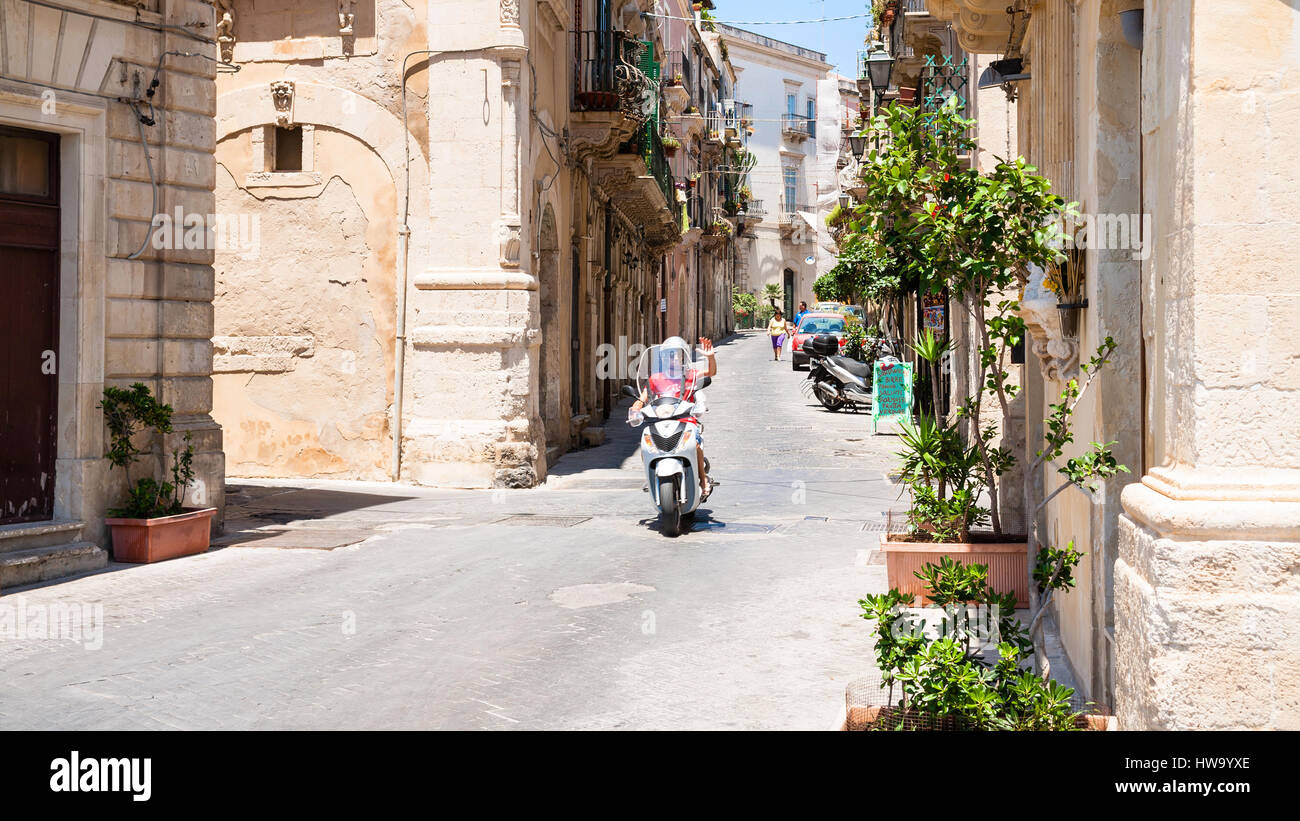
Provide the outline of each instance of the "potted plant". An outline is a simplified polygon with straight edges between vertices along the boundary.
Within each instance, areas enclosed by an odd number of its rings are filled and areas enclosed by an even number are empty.
[[[157,401],[145,384],[135,383],[128,388],[106,387],[101,403],[110,440],[107,457],[112,466],[121,467],[126,478],[127,496],[123,507],[108,510],[106,524],[111,528],[113,559],[122,562],[145,563],[204,552],[209,548],[211,521],[217,508],[186,509],[182,505],[185,491],[194,478],[193,451],[190,434],[185,434],[184,447],[172,450],[171,481],[157,481],[151,476],[131,481],[131,467],[139,456],[148,452],[133,441],[138,435],[160,436],[172,433],[172,407]]]
[[[1025,668],[1024,661],[1036,653],[1028,632],[1015,614],[1014,594],[996,591],[990,583],[987,565],[964,565],[948,558],[923,565],[916,573],[932,606],[918,612],[913,595],[896,588],[859,600],[863,618],[876,623],[875,661],[881,676],[877,692],[857,692],[849,685],[845,729],[981,730],[1062,731],[1081,729],[1114,729],[1114,724],[1076,701],[1073,690]],[[1065,572],[1035,573],[1040,593],[1073,585],[1070,573],[1081,556],[1072,552],[1058,557]]]
[[[957,158],[975,145],[969,136],[973,122],[961,116],[955,99],[932,113],[894,105],[877,117],[872,133],[889,138],[884,149],[872,153],[863,170],[862,205],[854,207],[854,233],[870,235],[899,261],[902,278],[916,294],[948,294],[953,310],[964,310],[972,321],[972,395],[956,402],[953,414],[942,413],[938,371],[948,346],[929,333],[912,345],[930,388],[930,409],[904,428],[901,476],[911,497],[907,531],[886,533],[882,538],[891,584],[908,594],[916,569],[945,555],[962,562],[988,565],[994,585],[1015,592],[1018,602],[1036,606],[1029,578],[1037,553],[1028,534],[1008,533],[1001,513],[1009,494],[1023,491],[1003,486],[1001,478],[1016,461],[1014,453],[996,442],[1000,430],[1010,430],[1011,406],[1019,387],[1009,380],[1009,350],[1023,338],[1026,329],[1016,300],[1003,297],[1026,283],[1028,267],[1046,268],[1064,256],[1059,252],[1060,221],[1075,210],[1051,192],[1051,185],[1021,158],[999,161],[990,171],[967,167]],[[1096,444],[1092,453],[1060,470],[1083,484],[1120,470],[1104,445]],[[991,404],[1001,413],[1002,425],[977,423]],[[1094,361],[1099,368],[1111,349],[1105,348]]]
[[[673,157],[681,147],[681,142],[674,136],[670,134],[664,137],[662,143],[665,153],[669,157]]]

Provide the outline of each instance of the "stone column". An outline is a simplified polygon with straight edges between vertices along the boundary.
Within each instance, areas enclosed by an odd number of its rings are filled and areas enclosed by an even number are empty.
[[[528,84],[524,28],[529,23],[516,0],[431,0],[430,17],[440,23],[430,28],[430,48],[443,52],[430,59],[430,219],[413,221],[412,231],[433,231],[437,252],[430,268],[415,275],[413,285],[407,396],[408,417],[403,438],[403,477],[421,483],[471,487],[530,486],[544,479],[541,425],[536,398],[539,335],[536,281],[520,186],[524,168]]]
[[[1300,30],[1300,12],[1292,4],[1259,1],[1234,4],[1234,26],[1224,28],[1219,5],[1147,0],[1142,91],[1144,206],[1154,214],[1153,253],[1143,267],[1143,330],[1147,359],[1145,474],[1124,491],[1115,576],[1116,709],[1124,729],[1254,728],[1300,729],[1300,466],[1300,288],[1294,276],[1290,241],[1300,227],[1300,206],[1291,165],[1300,112],[1294,101],[1294,37],[1282,33]]]

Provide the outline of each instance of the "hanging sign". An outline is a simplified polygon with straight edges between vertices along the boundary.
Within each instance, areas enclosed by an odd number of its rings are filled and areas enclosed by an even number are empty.
[[[924,328],[934,332],[937,336],[942,336],[945,331],[945,323],[944,321],[945,309],[943,305],[923,307],[923,316]]]
[[[880,422],[910,422],[913,402],[913,365],[901,362],[885,363],[878,360],[875,364],[873,378],[873,391],[872,414],[873,435],[877,433]]]
[[[659,311],[664,314],[667,310],[666,298],[661,298],[659,305]]]

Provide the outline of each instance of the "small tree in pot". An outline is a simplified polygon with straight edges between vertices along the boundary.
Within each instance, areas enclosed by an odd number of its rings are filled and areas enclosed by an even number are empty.
[[[139,478],[132,484],[131,469],[139,457],[150,452],[135,443],[136,436],[146,432],[160,436],[172,433],[172,406],[157,401],[145,384],[135,382],[130,388],[106,387],[101,404],[110,441],[106,457],[112,466],[121,468],[126,479],[127,497],[123,507],[110,509],[107,523],[112,530],[114,560],[130,562],[148,562],[206,551],[210,541],[210,520],[216,512],[215,507],[187,511],[183,506],[184,493],[195,477],[193,465],[194,452],[189,432],[184,435],[184,447],[174,449],[171,454],[170,481],[160,481],[151,476]]]

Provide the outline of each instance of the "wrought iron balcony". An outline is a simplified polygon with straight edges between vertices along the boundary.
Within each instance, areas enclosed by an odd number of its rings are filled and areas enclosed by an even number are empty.
[[[618,30],[574,31],[575,47],[573,98],[573,111],[614,111],[625,110],[636,101],[628,99],[646,80],[638,68],[642,44]]]
[[[671,208],[675,207],[676,201],[675,187],[668,159],[664,149],[661,136],[655,124],[652,120],[639,129],[629,147],[640,156],[644,163],[649,176],[653,178],[664,198],[665,203]]]
[[[570,123],[571,148],[575,159],[581,161],[592,156],[608,156],[629,139],[653,115],[656,98],[652,93],[656,86],[641,69],[644,44],[619,31],[573,31],[575,46],[572,82],[572,109],[574,113]]]
[[[784,137],[796,141],[802,141],[815,136],[815,120],[802,114],[782,114],[782,129]]]

